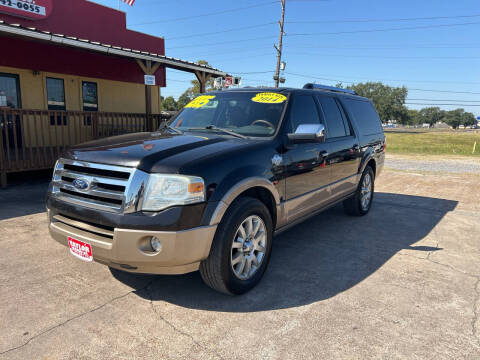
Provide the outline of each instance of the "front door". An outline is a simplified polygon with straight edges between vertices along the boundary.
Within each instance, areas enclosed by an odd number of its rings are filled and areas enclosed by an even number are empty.
[[[286,151],[283,155],[285,168],[286,186],[286,209],[289,222],[290,221],[306,214],[313,209],[319,207],[328,196],[327,191],[327,186],[330,182],[330,171],[326,159],[328,155],[329,147],[328,143],[306,143],[300,144],[288,145]],[[295,95],[291,100],[287,123],[285,129],[285,133],[293,133],[300,124],[319,124],[323,122],[314,99],[311,95]]]
[[[337,198],[354,191],[361,157],[358,141],[354,134],[353,129],[349,122],[341,105],[333,96],[320,94],[316,96],[319,103],[325,120],[326,128],[326,143],[328,143],[330,152],[328,162],[330,168],[332,183],[330,190],[333,197]]]
[[[20,148],[22,147],[22,133],[20,117],[18,114],[13,114],[3,110],[21,108],[19,79],[18,75],[10,74],[0,73],[0,135],[1,137],[0,142],[3,143],[3,151],[7,151],[7,146],[10,153],[14,151],[15,147]]]

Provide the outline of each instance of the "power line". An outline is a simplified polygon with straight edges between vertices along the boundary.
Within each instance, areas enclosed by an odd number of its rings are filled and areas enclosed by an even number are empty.
[[[446,99],[416,99],[410,98],[407,100],[416,101],[433,101],[437,102],[439,101],[456,102],[472,102],[476,103],[480,102],[479,100],[464,100]]]
[[[437,59],[480,59],[480,57],[462,56],[432,56],[428,57],[424,56],[416,57],[411,56],[407,57],[403,56],[387,56],[365,55],[359,55],[337,54],[311,53],[294,52],[289,52],[289,54],[294,55],[317,56],[341,57],[350,59],[357,58],[368,58],[391,59],[414,59],[412,60],[421,59],[430,59],[428,60]]]
[[[355,45],[335,46],[320,46],[316,47],[309,44],[299,44],[302,46],[289,47],[289,49],[314,49],[318,48],[325,49],[337,49],[350,50],[354,49],[363,50],[401,50],[415,48],[424,49],[428,48],[429,49],[476,49],[480,48],[480,44],[470,45],[466,46],[466,45],[411,45],[382,46],[359,46]]]
[[[235,43],[242,42],[246,42],[264,39],[272,39],[273,35],[271,36],[266,36],[253,38],[234,40],[236,41],[231,40],[219,42],[209,43],[199,43],[179,46],[171,47],[168,48],[169,50],[174,49],[186,48],[199,47],[203,47],[222,44],[232,44],[234,41]]]
[[[266,26],[275,24],[277,22],[267,22],[269,23],[265,23],[256,25],[240,27],[227,29],[219,31],[204,33],[199,33],[193,34],[174,37],[170,38],[166,38],[165,40],[171,40],[187,38],[203,36],[211,35],[222,34],[226,32],[230,32],[255,28],[264,27]]]
[[[405,27],[389,28],[377,29],[359,30],[349,31],[331,32],[309,33],[297,33],[287,34],[287,36],[306,36],[327,35],[331,35],[352,34],[363,33],[382,32],[395,31],[412,30],[416,30],[434,28],[452,27],[459,26],[475,25],[480,24],[480,22],[470,22],[468,23],[442,24],[434,25],[419,26]]]
[[[242,7],[231,9],[227,9],[215,12],[206,13],[195,15],[189,16],[170,19],[166,19],[147,22],[139,23],[129,24],[129,26],[137,26],[154,24],[171,22],[182,21],[195,18],[200,18],[217,15],[244,10],[263,6],[273,4],[278,2],[276,1],[267,2],[259,3],[253,5]]]
[[[407,21],[430,20],[452,19],[459,18],[467,18],[480,17],[480,14],[473,14],[471,15],[445,16],[425,17],[403,18],[376,19],[360,19],[326,20],[299,20],[287,21],[286,23],[298,24],[305,23],[319,23],[317,24],[326,23],[354,23],[377,22],[384,22]]]
[[[471,107],[476,106],[474,107],[480,106],[480,104],[468,104],[450,103],[417,103],[405,102],[406,105],[419,105],[426,106],[424,105],[437,106],[458,106]]]
[[[451,81],[429,80],[417,80],[395,79],[386,79],[376,78],[361,76],[355,76],[356,79],[366,79],[370,81],[374,81],[397,82],[406,82],[429,83],[452,84],[460,84],[479,85],[480,82],[471,82]],[[319,75],[325,77],[317,77],[318,79],[334,81],[340,81],[337,79],[325,78],[329,75]],[[286,72],[286,73],[291,75],[309,78],[310,76],[292,73]],[[349,76],[339,75],[337,77],[347,77]],[[338,75],[330,75],[332,76],[336,76]],[[344,82],[349,82],[347,81],[341,81]]]
[[[247,49],[243,48],[224,48],[220,50],[216,50],[214,53],[211,51],[207,53],[201,53],[199,54],[195,52],[194,53],[190,53],[184,54],[181,56],[175,56],[182,58],[182,57],[189,58],[195,57],[197,58],[217,56],[218,53],[225,54],[230,54],[236,52],[241,52],[242,54],[252,52],[257,52],[257,50],[265,50],[266,46],[260,46],[258,47],[248,47]]]
[[[335,82],[346,83],[351,84],[355,84],[355,82],[351,81],[336,79],[321,77],[303,74],[301,74],[286,72],[286,74],[290,75],[297,76],[309,79],[314,79],[325,80]],[[433,92],[444,93],[448,93],[469,94],[480,95],[480,92],[457,91],[449,90],[426,89],[415,88],[408,87],[408,90],[418,91]],[[377,79],[378,81],[382,81],[383,80]]]
[[[452,91],[442,90],[426,89],[410,88],[409,86],[408,90],[429,92],[448,93],[465,94],[469,94],[480,95],[480,92],[476,92],[460,91]]]
[[[244,74],[262,74],[269,73],[273,73],[276,71],[257,71],[255,72],[230,72],[232,73],[241,75]]]

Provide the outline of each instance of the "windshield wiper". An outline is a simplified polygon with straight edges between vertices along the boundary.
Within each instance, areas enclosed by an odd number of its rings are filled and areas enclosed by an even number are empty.
[[[159,131],[169,129],[167,130],[172,130],[178,134],[183,134],[183,132],[182,131],[167,124],[167,122],[163,122],[161,126],[158,130]]]
[[[236,137],[245,139],[247,137],[232,130],[227,128],[223,128],[217,127],[214,125],[208,125],[204,127],[188,128],[189,131],[208,130],[211,130],[225,133]]]

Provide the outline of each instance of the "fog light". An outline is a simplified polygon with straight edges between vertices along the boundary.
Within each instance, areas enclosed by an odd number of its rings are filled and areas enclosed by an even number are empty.
[[[156,237],[152,237],[150,240],[150,244],[154,252],[160,252],[162,249],[162,245],[160,240]]]

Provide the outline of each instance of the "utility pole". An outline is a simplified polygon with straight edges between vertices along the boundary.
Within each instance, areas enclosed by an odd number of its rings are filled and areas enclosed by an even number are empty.
[[[277,51],[277,59],[276,70],[274,78],[275,82],[275,87],[278,88],[279,86],[280,67],[282,55],[282,46],[284,31],[284,24],[285,8],[285,4],[286,0],[281,0],[282,10],[281,15],[281,19],[279,23],[280,30],[278,48],[277,45],[273,45]]]

